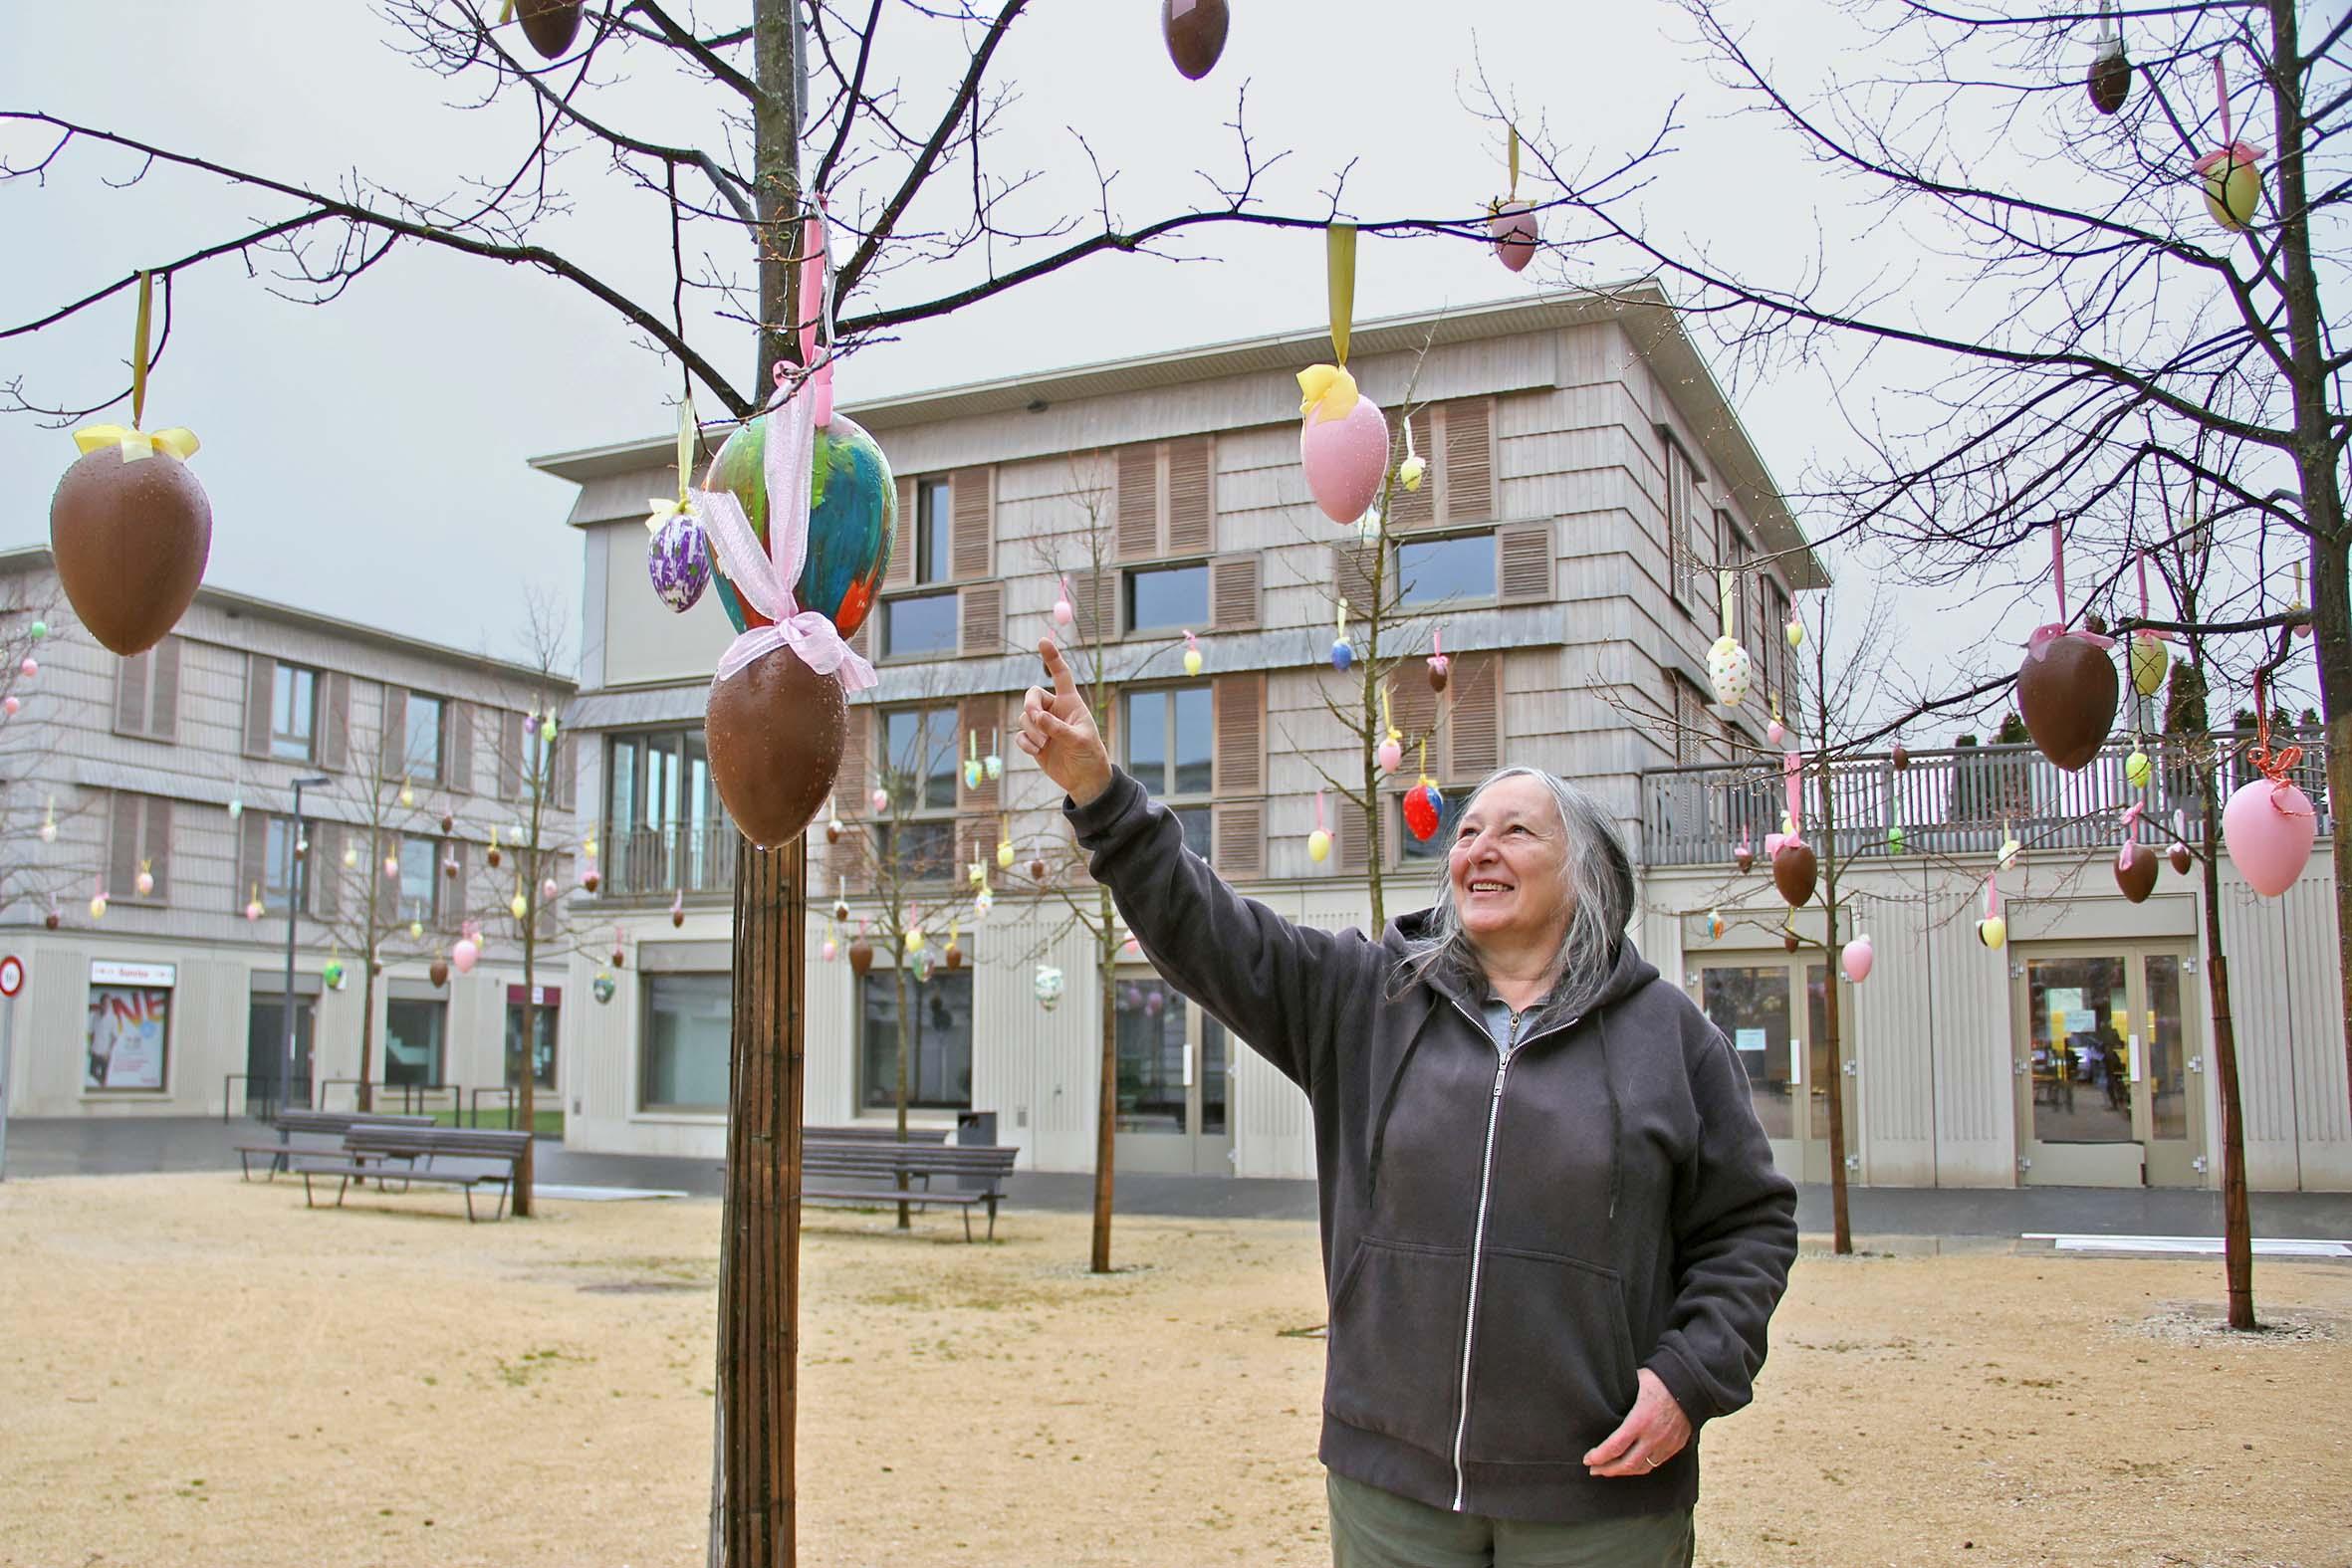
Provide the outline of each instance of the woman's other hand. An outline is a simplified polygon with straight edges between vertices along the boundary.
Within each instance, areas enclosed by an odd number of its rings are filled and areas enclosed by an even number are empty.
[[[1616,1477],[1644,1475],[1673,1457],[1689,1443],[1693,1431],[1682,1409],[1656,1374],[1645,1368],[1637,1372],[1638,1394],[1633,1408],[1614,1433],[1582,1457],[1591,1475]]]
[[[1050,692],[1034,686],[1025,693],[1021,727],[1015,739],[1020,748],[1038,761],[1044,773],[1080,807],[1091,802],[1109,786],[1113,768],[1088,706],[1078,692],[1072,673],[1053,638],[1040,639],[1039,650],[1054,689]]]

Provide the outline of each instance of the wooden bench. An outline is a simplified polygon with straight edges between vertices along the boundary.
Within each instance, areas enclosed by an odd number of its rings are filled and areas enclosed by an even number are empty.
[[[988,1237],[992,1239],[1004,1178],[1013,1170],[1018,1151],[1014,1147],[870,1140],[826,1140],[805,1135],[802,1148],[803,1202],[874,1208],[944,1204],[961,1206],[967,1239],[971,1241],[970,1207],[985,1203],[989,1216]],[[978,1184],[964,1190],[933,1189],[933,1177],[970,1178]],[[907,1180],[903,1194],[898,1183],[902,1173]]]
[[[886,1123],[863,1123],[836,1127],[804,1127],[804,1142],[826,1143],[852,1142],[861,1143],[884,1142],[894,1143],[899,1141],[895,1125]],[[910,1125],[906,1142],[933,1146],[952,1135],[950,1129]]]
[[[270,1156],[265,1175],[269,1177],[287,1169],[290,1154],[331,1155],[340,1151],[293,1144],[291,1138],[301,1135],[341,1140],[355,1126],[432,1127],[436,1120],[430,1115],[373,1114],[290,1109],[281,1113],[272,1122],[280,1137],[276,1144],[239,1144],[234,1147],[240,1157],[241,1180],[250,1180],[252,1158],[257,1155]]]
[[[347,1131],[342,1148],[343,1161],[332,1164],[297,1164],[293,1173],[303,1176],[307,1206],[315,1207],[314,1178],[334,1175],[340,1181],[335,1205],[341,1208],[351,1186],[374,1180],[380,1191],[391,1192],[391,1184],[427,1183],[463,1189],[469,1223],[477,1220],[473,1189],[485,1183],[497,1184],[500,1197],[492,1218],[503,1219],[520,1164],[531,1142],[527,1132],[361,1124]],[[504,1170],[442,1170],[433,1165],[440,1158],[504,1166]],[[394,1169],[390,1161],[407,1162]]]

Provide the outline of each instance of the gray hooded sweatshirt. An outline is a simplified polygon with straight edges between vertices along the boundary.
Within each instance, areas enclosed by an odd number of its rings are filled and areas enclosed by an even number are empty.
[[[1637,1368],[1655,1372],[1695,1427],[1747,1405],[1796,1245],[1794,1187],[1774,1169],[1742,1070],[1722,1033],[1625,941],[1602,999],[1582,1016],[1536,1030],[1501,1053],[1481,1018],[1483,991],[1434,967],[1419,981],[1399,973],[1424,916],[1395,920],[1379,940],[1294,925],[1233,891],[1183,845],[1179,822],[1122,772],[1096,801],[1066,810],[1092,866],[1158,971],[1308,1093],[1313,1118],[1329,1328],[1320,1458],[1336,1473],[1437,1506],[1503,1518],[1566,1522],[1687,1510],[1698,1493],[1697,1441],[1646,1476],[1592,1478],[1581,1460],[1633,1408]]]

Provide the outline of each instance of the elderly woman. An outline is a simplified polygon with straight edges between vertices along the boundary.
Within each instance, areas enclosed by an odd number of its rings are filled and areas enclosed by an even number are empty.
[[[1342,1568],[1452,1568],[1456,1565],[1689,1565],[1700,1426],[1747,1404],[1796,1243],[1793,1186],[1776,1172],[1728,1041],[1625,938],[1635,886],[1616,828],[1591,798],[1536,770],[1505,769],[1465,801],[1435,908],[1395,920],[1377,941],[1294,925],[1235,893],[1183,845],[1180,823],[1112,765],[1068,668],[1050,639],[1040,646],[1054,690],[1029,690],[1018,743],[1064,791],[1078,839],[1156,968],[1306,1091],[1313,1109],[1329,1327],[1322,1433],[1335,1562]]]

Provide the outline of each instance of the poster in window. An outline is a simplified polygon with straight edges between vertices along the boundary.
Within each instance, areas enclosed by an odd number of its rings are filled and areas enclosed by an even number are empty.
[[[129,985],[92,985],[90,996],[86,1043],[85,1088],[104,1090],[163,1090],[172,990],[164,987]]]

